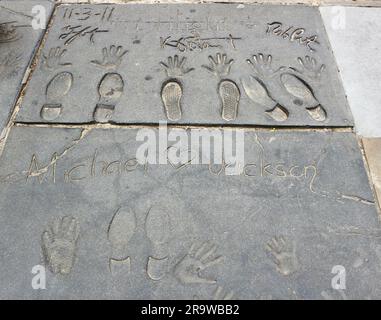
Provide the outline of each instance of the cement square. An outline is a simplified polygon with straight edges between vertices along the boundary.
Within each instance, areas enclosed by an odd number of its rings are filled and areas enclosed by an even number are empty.
[[[137,152],[143,143],[138,137],[144,135],[158,138],[158,128],[59,128],[18,126],[12,129],[0,161],[0,205],[3,211],[0,216],[1,298],[55,299],[60,298],[187,299],[235,298],[240,299],[307,299],[380,298],[381,229],[372,192],[356,137],[350,132],[316,131],[211,129],[204,131],[214,135],[244,134],[244,165],[238,175],[228,175],[228,165],[189,164],[180,167],[174,164],[137,164]],[[34,290],[30,284],[42,267],[46,267],[46,290]],[[339,271],[346,274],[346,290],[333,290],[330,284]],[[193,135],[189,129],[184,136]]]
[[[122,124],[156,124],[160,121],[182,124],[209,124],[286,126],[348,127],[354,124],[339,77],[337,68],[319,11],[317,7],[243,4],[107,4],[101,5],[59,5],[36,69],[33,74],[17,118],[17,122],[42,123],[67,123],[111,122]]]

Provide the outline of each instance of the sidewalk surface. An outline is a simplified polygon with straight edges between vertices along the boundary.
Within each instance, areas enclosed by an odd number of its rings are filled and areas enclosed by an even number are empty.
[[[342,1],[335,6],[192,3],[184,4],[56,4],[52,1],[0,1],[0,95],[3,108],[0,114],[1,137],[0,178],[0,242],[1,262],[0,299],[114,298],[141,299],[380,299],[381,231],[377,201],[381,199],[380,65],[379,61],[381,9],[346,6],[354,1]],[[31,27],[32,6],[42,4],[49,24],[45,31]],[[34,290],[31,271],[46,267],[46,290]],[[346,289],[339,280],[339,290],[332,289],[331,282],[338,269],[346,278]],[[380,1],[355,1],[357,5],[378,5]],[[144,162],[140,161],[142,155],[149,156]]]

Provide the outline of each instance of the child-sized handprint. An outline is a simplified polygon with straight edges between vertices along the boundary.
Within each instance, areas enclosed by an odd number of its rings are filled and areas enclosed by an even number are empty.
[[[299,73],[304,75],[314,82],[319,81],[322,73],[325,69],[325,65],[323,64],[319,65],[314,57],[306,56],[304,59],[299,57],[297,59],[301,67],[301,69],[293,68],[291,68]]]
[[[272,56],[270,55],[264,55],[261,53],[257,54],[259,55],[254,55],[253,54],[252,59],[248,59],[246,60],[249,65],[251,65],[255,73],[255,75],[263,79],[270,79],[274,77],[281,71],[287,69],[283,66],[275,70],[272,66]]]
[[[233,59],[228,60],[226,54],[217,53],[216,58],[211,57],[213,56],[208,56],[209,62],[210,60],[210,64],[209,66],[203,65],[201,66],[213,74],[220,78],[228,76],[230,72],[231,67],[234,61]]]
[[[217,248],[215,245],[209,246],[206,241],[201,247],[197,249],[195,245],[193,244],[189,251],[189,253],[181,259],[181,260],[175,267],[174,273],[177,279],[181,282],[185,284],[200,283],[208,284],[212,284],[216,283],[216,279],[209,279],[204,277],[199,273],[202,271],[213,265],[220,263],[224,258],[221,256],[214,256],[215,252]]]
[[[61,60],[65,55],[67,51],[68,50],[64,49],[61,50],[60,46],[55,48],[51,48],[46,56],[44,53],[42,56],[42,64],[45,68],[50,69],[56,69],[60,67],[64,67],[72,65],[71,63],[66,62],[66,63],[61,61]]]
[[[123,50],[123,46],[119,46],[111,45],[110,48],[105,47],[102,51],[103,56],[102,60],[92,60],[91,63],[103,68],[108,69],[113,69],[118,67],[121,63],[124,56],[128,51],[127,50]]]
[[[286,276],[291,274],[297,271],[298,267],[298,263],[296,255],[296,251],[294,243],[287,241],[282,237],[275,237],[270,241],[268,242],[266,248],[271,253],[274,258],[275,263],[277,267],[277,271],[282,274]]]
[[[15,25],[17,21],[11,21],[7,22],[4,22],[0,23],[0,43],[7,43],[14,42],[20,39],[21,35],[18,33],[17,28]]]
[[[50,270],[56,274],[69,274],[73,266],[77,247],[77,243],[79,232],[79,225],[75,217],[69,216],[64,216],[66,217],[58,218],[53,222],[52,226],[45,230],[42,235],[42,249],[45,260]]]
[[[307,56],[303,59],[300,57],[297,59],[302,69],[292,67],[289,69],[290,73],[285,73],[281,75],[281,81],[285,89],[295,98],[293,101],[295,105],[304,106],[310,117],[316,121],[322,122],[327,119],[327,113],[324,107],[319,102],[315,96],[313,88],[319,86],[321,75],[325,68],[324,64],[319,65],[314,57]]]
[[[4,57],[0,58],[0,77],[4,79],[5,78],[11,77],[16,75],[20,69],[21,62],[22,58],[22,55],[20,55],[13,51],[7,53]]]
[[[186,61],[186,57],[182,57],[180,61],[178,55],[175,55],[173,58],[170,56],[167,63],[161,62],[160,61],[160,65],[164,68],[166,73],[168,77],[173,78],[184,76],[186,74],[194,70],[194,68],[186,68],[185,65]]]

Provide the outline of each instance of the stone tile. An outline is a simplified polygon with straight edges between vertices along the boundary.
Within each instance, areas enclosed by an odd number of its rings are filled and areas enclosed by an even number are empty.
[[[381,96],[379,88],[381,69],[381,61],[375,57],[380,56],[381,39],[381,35],[378,31],[381,27],[381,9],[377,8],[342,8],[339,10],[328,7],[324,7],[320,9],[334,52],[339,67],[350,106],[353,113],[358,134],[365,137],[381,137],[381,110],[380,106],[381,102]]]
[[[378,200],[378,203],[381,211],[381,138],[362,138],[365,153],[369,167],[372,179]]]
[[[106,128],[71,129],[15,126],[11,131],[0,163],[1,187],[0,198],[0,251],[2,256],[0,298],[64,298],[209,299],[215,297],[292,299],[347,298],[381,298],[380,277],[381,247],[380,242],[381,230],[369,182],[355,135],[347,132],[313,131],[245,131],[245,165],[241,175],[226,175],[227,170],[219,166],[197,165],[152,164],[140,165],[133,160],[142,143],[137,141],[138,129]],[[36,265],[48,266],[46,290],[31,289],[32,269]],[[337,265],[345,267],[347,289],[343,292],[331,290],[332,268]],[[149,132],[157,137],[157,128]],[[222,133],[217,128],[208,133]]]
[[[157,123],[162,120],[185,124],[220,124],[282,126],[352,126],[352,119],[318,9],[313,7],[295,6],[224,5],[220,4],[174,5],[151,5],[128,4],[124,5],[94,5],[89,12],[87,6],[60,6],[42,52],[42,56],[33,75],[17,118],[18,122],[48,122],[65,123],[104,122],[144,124]],[[256,72],[246,61],[254,55],[257,57]],[[219,63],[208,73],[211,63],[209,56]],[[279,35],[280,29],[276,28],[276,21],[281,21],[283,36]],[[172,66],[169,57],[173,59],[174,68],[165,69],[160,63]],[[272,66],[268,66],[267,54],[272,56]],[[183,57],[188,59],[182,66],[178,66]],[[305,68],[298,62],[298,58],[303,59]]]
[[[18,95],[24,75],[28,67],[44,31],[43,29],[33,29],[32,24],[33,17],[32,8],[36,5],[41,5],[45,8],[47,21],[52,11],[53,3],[49,1],[20,1],[16,0],[9,1],[5,0],[0,2],[0,102],[1,106],[0,117],[0,133],[4,128],[8,121]]]

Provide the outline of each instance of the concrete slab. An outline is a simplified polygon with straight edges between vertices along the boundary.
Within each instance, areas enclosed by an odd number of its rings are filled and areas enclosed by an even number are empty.
[[[318,9],[313,7],[293,6],[265,6],[240,4],[152,5],[127,4],[123,5],[68,5],[60,6],[42,52],[42,56],[30,82],[17,119],[18,122],[74,123],[101,122],[144,124],[157,123],[162,120],[185,124],[215,124],[289,126],[351,126],[353,122]]]
[[[34,29],[32,23],[35,15],[40,12],[48,23],[53,7],[53,2],[43,0],[38,2],[26,0],[22,1],[15,0],[9,1],[5,0],[0,2],[0,103],[1,107],[0,112],[0,134],[8,122],[20,89],[24,75],[29,65],[40,40],[44,30],[40,28]],[[32,7],[39,5],[44,9],[45,14],[41,11],[32,12]]]
[[[357,133],[362,136],[367,137],[381,137],[381,94],[379,89],[380,85],[381,63],[379,59],[381,47],[381,36],[378,31],[381,27],[381,9],[377,8],[349,8],[333,9],[329,7],[322,7],[320,10],[334,51],[335,57],[339,67],[350,106],[354,116]]]
[[[0,163],[1,187],[0,198],[0,231],[1,273],[0,298],[22,298],[45,299],[68,298],[205,299],[222,298],[305,299],[380,298],[381,230],[371,189],[355,135],[347,132],[267,131],[245,131],[245,155],[243,171],[238,175],[227,175],[227,167],[202,165],[147,164],[139,166],[134,159],[143,142],[137,142],[138,129],[79,129],[16,126],[12,129]],[[47,266],[46,290],[34,290],[31,285],[35,265]],[[334,290],[331,286],[332,279],[343,267],[346,275],[346,290]],[[148,135],[158,136],[157,128]],[[210,133],[223,134],[217,128]]]

